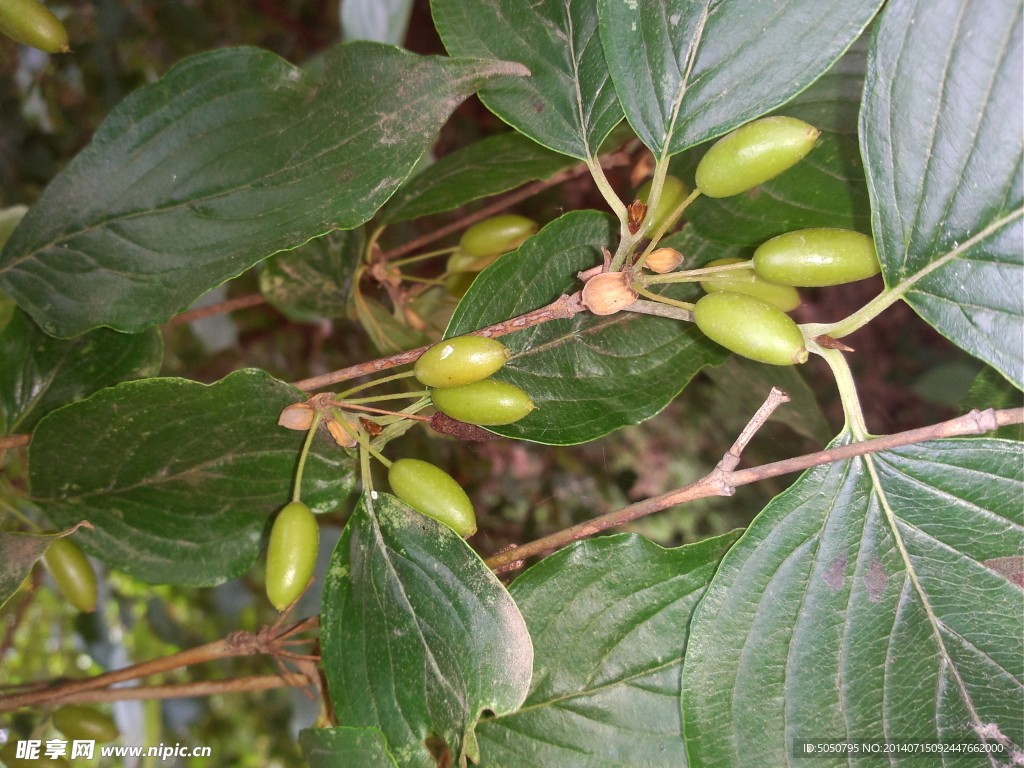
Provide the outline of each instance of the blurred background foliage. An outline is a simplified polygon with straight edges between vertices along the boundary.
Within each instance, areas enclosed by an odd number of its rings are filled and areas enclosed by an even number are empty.
[[[352,0],[343,14],[336,0],[82,0],[49,4],[68,28],[73,53],[53,57],[0,38],[0,207],[33,203],[51,178],[82,149],[105,116],[129,92],[156,79],[183,57],[224,46],[260,45],[315,73],[318,54],[342,39],[375,34],[423,54],[443,54],[425,0]],[[748,364],[733,362],[701,374],[659,417],[582,446],[550,447],[505,440],[468,444],[416,428],[390,447],[393,455],[422,457],[447,469],[467,488],[478,510],[480,532],[470,541],[484,556],[512,543],[521,543],[698,479],[714,466],[767,392],[770,377],[752,374]],[[149,585],[106,571],[99,611],[79,616],[49,589],[47,576],[38,569],[0,613],[0,685],[7,687],[34,680],[96,673],[212,641],[240,628],[254,631],[277,617],[263,596],[261,572],[208,590]],[[163,328],[166,347],[163,374],[210,382],[242,367],[260,367],[285,380],[297,380],[379,356],[366,332],[351,318],[295,323],[266,303],[230,314]],[[129,745],[182,744],[212,746],[213,758],[161,762],[151,759],[125,765],[290,766],[303,764],[294,740],[299,729],[313,723],[319,708],[297,691],[280,690],[189,700],[119,703],[111,708]],[[870,427],[880,435],[952,417],[982,365],[950,345],[900,303],[847,340],[857,351],[851,357]],[[805,403],[785,409],[754,440],[743,460],[749,466],[816,450],[841,427],[842,411],[827,368],[814,360],[802,371],[821,409]],[[660,513],[628,527],[670,547],[744,526],[792,477],[740,488],[734,497],[707,499]],[[796,316],[801,322],[837,320],[862,305],[881,288],[878,279],[841,287],[810,290]],[[574,208],[605,208],[588,177],[577,177],[513,208],[543,224]],[[462,105],[439,136],[431,155],[436,158],[507,128],[474,98]],[[261,658],[239,658],[164,676],[167,683],[274,672],[273,663]],[[483,201],[455,211],[389,227],[381,241],[382,248],[394,247],[487,203]],[[51,738],[46,711],[0,718],[14,737]],[[258,291],[258,270],[251,270],[196,303],[207,304]],[[322,518],[321,574],[349,510],[340,509]],[[630,168],[611,170],[610,180],[624,198],[631,198]],[[305,596],[295,618],[317,612],[318,593]],[[426,262],[417,274],[430,280],[442,266]],[[384,301],[387,293],[372,285],[361,290]],[[81,765],[115,765],[98,759]],[[432,247],[455,244],[457,235]]]

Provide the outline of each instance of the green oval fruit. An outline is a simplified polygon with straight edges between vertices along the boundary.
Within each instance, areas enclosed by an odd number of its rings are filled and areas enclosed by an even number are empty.
[[[654,212],[648,211],[646,218],[650,221],[646,232],[651,235],[660,229],[672,213],[685,199],[688,195],[689,191],[681,180],[673,176],[666,176],[657,208]],[[636,197],[646,204],[654,181],[650,180],[640,188]],[[675,223],[675,218],[668,225],[670,226]]]
[[[46,552],[44,560],[61,594],[78,610],[84,612],[91,612],[95,609],[97,600],[97,584],[95,574],[86,556],[79,546],[66,537],[53,540]]]
[[[820,133],[816,128],[796,118],[784,117],[768,117],[751,122],[733,131],[715,143],[699,162],[696,172],[696,185],[702,194],[715,198],[731,196],[741,193],[777,176],[795,164],[810,151]]]
[[[81,705],[67,705],[57,710],[53,715],[53,725],[71,740],[94,740],[101,743],[113,741],[120,736],[120,732],[112,719],[99,711],[90,707]]]
[[[800,296],[792,286],[777,284],[764,279],[751,268],[726,272],[713,279],[701,281],[700,284],[705,292],[710,293],[725,291],[748,294],[774,305],[786,312],[793,310],[800,304]],[[740,263],[746,261],[739,258],[723,258],[707,263],[704,267],[722,266]]]
[[[422,384],[436,388],[457,387],[477,382],[490,376],[502,367],[512,354],[506,346],[497,340],[481,336],[461,336],[440,342],[429,349],[418,359],[414,367],[415,376]]]
[[[309,508],[301,502],[291,502],[281,510],[272,528],[267,553],[266,584],[267,594],[270,601],[279,611],[291,604],[305,589],[315,566],[319,544],[319,528],[315,517]]]
[[[505,253],[513,250],[538,231],[538,225],[527,217],[511,214],[492,217],[474,224],[464,232],[460,241],[460,246],[463,251],[475,257],[482,257]]]
[[[461,250],[458,250],[449,255],[446,265],[446,272],[450,273],[461,272],[480,272],[496,260],[500,254],[493,254],[481,257],[473,255]]]
[[[790,365],[807,362],[808,356],[800,329],[792,319],[777,307],[747,294],[732,292],[715,292],[702,297],[696,304],[693,311],[695,321],[699,329],[712,340],[731,351],[751,359],[774,365]]]
[[[0,761],[9,768],[39,768],[46,765],[52,768],[70,768],[70,763],[66,758],[60,757],[53,759],[42,757],[45,753],[45,744],[40,747],[40,757],[32,759],[17,758],[17,739],[15,738],[5,745],[0,751]]]
[[[476,272],[455,272],[450,274],[445,278],[444,285],[446,291],[453,297],[460,299],[464,296],[475,281],[478,275]]]
[[[442,412],[454,419],[472,424],[491,426],[510,424],[523,418],[536,407],[529,395],[518,387],[498,380],[488,378],[464,386],[436,389],[432,390],[431,395],[434,405]]]
[[[873,240],[870,236],[849,230],[830,228],[812,228],[787,233],[767,241],[756,249],[753,259],[753,265],[758,274],[772,282],[794,286],[815,287],[837,285],[868,278],[881,272]]]
[[[477,528],[474,508],[468,496],[460,485],[447,473],[430,463],[415,459],[401,459],[394,462],[389,469],[388,480],[395,495],[414,509],[441,522],[463,537],[467,537],[476,532]]]
[[[45,6],[36,0],[3,0],[0,4],[0,32],[18,42],[49,53],[65,52],[69,50],[67,32],[58,18]]]

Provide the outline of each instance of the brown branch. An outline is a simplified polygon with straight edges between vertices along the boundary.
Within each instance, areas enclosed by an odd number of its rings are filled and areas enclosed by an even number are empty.
[[[179,684],[109,688],[94,690],[47,700],[47,704],[72,704],[101,703],[124,700],[150,700],[212,695],[231,692],[256,691],[288,687],[302,687],[313,686],[317,684],[301,673],[291,673],[286,676],[277,674],[257,675],[209,681],[202,681]]]
[[[255,635],[249,632],[236,632],[223,639],[164,657],[140,663],[92,677],[60,683],[37,690],[20,694],[0,697],[0,712],[16,709],[103,688],[130,680],[218,659],[239,656],[261,654],[275,655],[280,651],[279,642],[297,633],[313,629],[319,625],[319,616],[314,616],[278,631],[278,626],[266,627]]]
[[[523,545],[507,552],[495,554],[484,561],[492,570],[505,569],[510,564],[566,545],[574,541],[679,504],[715,495],[731,495],[736,487],[824,464],[912,444],[951,437],[983,434],[1006,425],[1024,423],[1024,408],[997,410],[990,409],[983,411],[974,410],[963,416],[933,425],[813,453],[744,470],[728,471],[721,464],[708,475],[687,486],[647,499]]]
[[[31,434],[15,434],[6,437],[0,438],[0,450],[3,450],[27,446],[31,440]]]
[[[266,298],[262,294],[254,293],[245,295],[207,306],[187,311],[171,318],[167,325],[173,326],[216,315],[227,313],[241,309],[259,305],[266,302]]]
[[[469,334],[494,338],[556,319],[568,319],[583,310],[579,292],[569,295],[563,295],[554,302],[544,307],[473,332]],[[314,390],[334,384],[338,382],[376,373],[384,370],[414,362],[431,347],[425,346],[387,357],[377,359],[319,376],[291,383],[294,387],[306,391]]]
[[[387,261],[403,256],[446,236],[466,228],[477,222],[490,217],[525,199],[533,196],[567,180],[584,175],[588,172],[587,164],[580,164],[559,172],[547,180],[535,182],[505,196],[476,212],[467,215],[436,230],[383,253],[381,259]],[[629,153],[620,151],[599,158],[603,168],[609,168],[630,164]]]

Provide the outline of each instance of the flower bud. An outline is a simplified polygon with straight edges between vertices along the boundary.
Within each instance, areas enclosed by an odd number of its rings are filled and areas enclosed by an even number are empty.
[[[629,276],[622,272],[605,272],[597,275],[588,280],[582,291],[582,304],[595,315],[610,315],[616,313],[636,300],[638,294],[631,288]]]
[[[657,273],[661,274],[670,272],[676,269],[682,262],[683,258],[682,254],[671,248],[666,247],[656,249],[649,254],[643,265]]]
[[[278,421],[278,425],[290,429],[300,431],[305,431],[310,429],[314,415],[315,410],[308,402],[301,402],[287,406],[281,413]]]

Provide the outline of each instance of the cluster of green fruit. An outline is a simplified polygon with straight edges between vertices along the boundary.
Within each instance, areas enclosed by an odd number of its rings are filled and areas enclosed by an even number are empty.
[[[872,238],[855,231],[830,228],[813,228],[786,233],[759,245],[750,261],[734,258],[713,260],[700,271],[708,275],[699,282],[707,294],[693,306],[694,321],[704,334],[727,349],[749,358],[774,365],[793,365],[809,359],[803,335],[797,324],[786,314],[801,303],[796,287],[832,286],[864,279],[879,273],[880,267]],[[748,123],[716,142],[702,158],[696,170],[696,187],[703,195],[716,198],[740,194],[778,175],[807,155],[819,135],[817,129],[795,118],[771,117]],[[668,176],[650,227],[658,229],[688,195],[682,181]],[[683,256],[669,247],[652,251],[644,264],[654,272],[667,273],[677,269]],[[638,196],[643,200],[650,189],[649,184]],[[716,274],[714,267],[729,267]]]
[[[529,395],[516,386],[491,378],[512,355],[506,346],[493,339],[481,336],[463,336],[444,341],[430,348],[416,362],[413,373],[420,382],[431,388],[431,400],[437,409],[455,420],[477,425],[492,426],[512,423],[526,416],[536,407]],[[313,572],[319,545],[319,529],[313,512],[301,501],[293,501],[282,509],[273,525],[268,546],[266,580],[268,598],[278,610],[283,610],[301,594]],[[405,458],[388,463],[388,480],[394,494],[412,508],[439,521],[463,537],[471,536],[477,529],[474,507],[466,492],[448,473],[425,461]],[[309,406],[301,403],[285,409],[292,412],[279,423],[292,428],[310,428],[313,423]]]
[[[68,705],[56,710],[52,716],[52,724],[69,740],[92,741],[102,743],[110,742],[120,737],[120,732],[112,719],[95,709],[80,705]],[[70,766],[69,761],[65,757],[48,758],[44,757],[32,758],[17,758],[17,742],[12,739],[0,751],[0,760],[9,768],[34,768],[38,766]]]
[[[60,20],[45,6],[37,0],[1,0],[0,5],[0,32],[18,42],[49,53],[69,52],[68,35]]]

